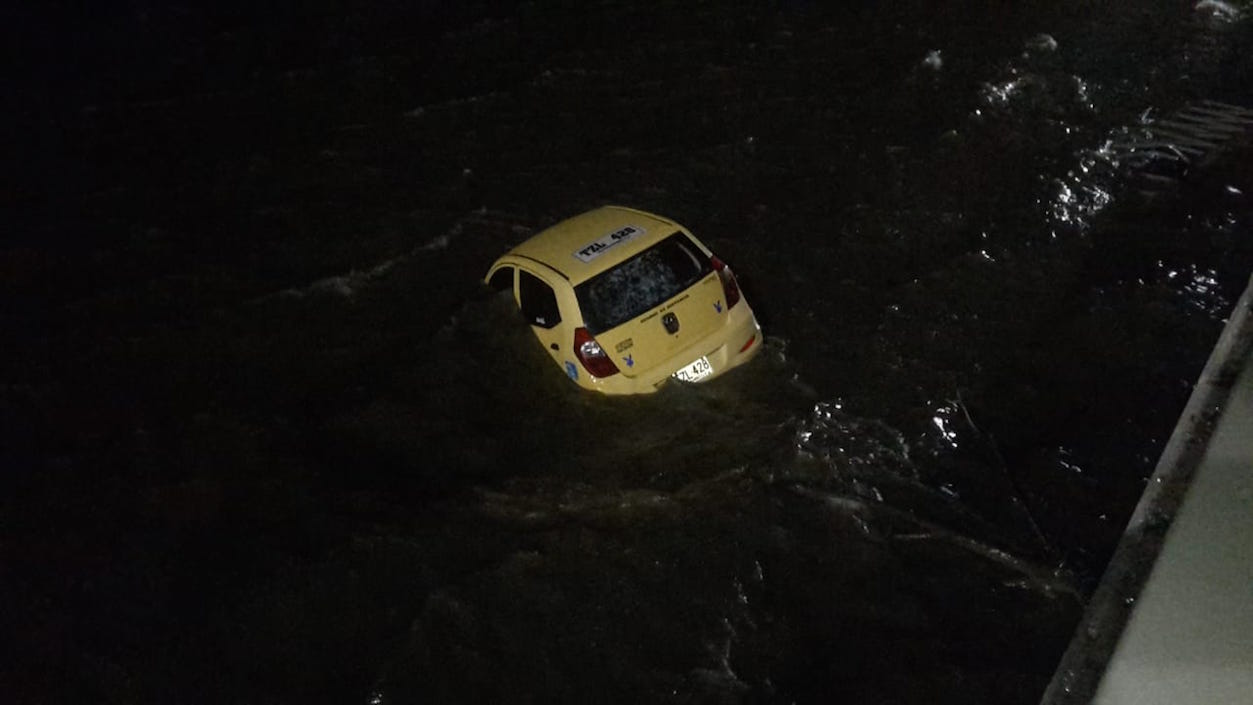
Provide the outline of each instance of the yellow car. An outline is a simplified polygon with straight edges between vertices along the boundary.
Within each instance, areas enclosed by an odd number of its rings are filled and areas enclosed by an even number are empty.
[[[561,370],[579,386],[609,394],[651,393],[672,378],[687,382],[706,382],[752,358],[761,349],[762,333],[752,310],[744,299],[732,271],[685,228],[663,217],[624,207],[607,206],[570,218],[542,231],[508,251],[493,264],[484,280],[495,289],[511,291],[525,321]]]

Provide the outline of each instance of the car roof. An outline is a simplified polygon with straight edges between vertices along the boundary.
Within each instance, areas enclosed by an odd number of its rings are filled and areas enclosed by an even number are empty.
[[[572,284],[577,284],[616,265],[683,228],[671,220],[640,210],[619,206],[604,206],[564,220],[543,230],[511,249],[507,254],[541,262],[565,276]],[[630,238],[580,259],[576,253],[601,239],[630,226],[644,232],[638,236]]]

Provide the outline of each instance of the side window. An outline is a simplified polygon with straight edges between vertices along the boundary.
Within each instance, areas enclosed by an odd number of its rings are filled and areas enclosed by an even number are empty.
[[[519,290],[521,310],[524,318],[531,324],[545,328],[551,328],[559,324],[561,320],[555,294],[551,287],[537,277],[525,271],[519,270]]]
[[[489,285],[493,290],[498,291],[512,290],[513,286],[513,277],[514,267],[506,266],[501,268],[493,274],[489,281]]]

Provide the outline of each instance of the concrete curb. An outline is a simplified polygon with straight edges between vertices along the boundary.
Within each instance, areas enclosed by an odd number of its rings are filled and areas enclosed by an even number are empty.
[[[1111,561],[1041,701],[1043,705],[1075,705],[1092,701],[1112,658],[1194,476],[1204,456],[1242,370],[1253,361],[1253,282],[1251,278],[1218,340],[1132,516]]]

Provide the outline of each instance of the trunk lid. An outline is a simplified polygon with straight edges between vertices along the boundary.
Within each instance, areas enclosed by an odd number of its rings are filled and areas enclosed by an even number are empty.
[[[607,331],[597,333],[595,337],[617,365],[621,373],[628,377],[633,377],[650,369],[693,343],[709,335],[722,325],[728,312],[719,276],[711,271],[698,282],[657,306]],[[706,351],[693,351],[693,359]]]

